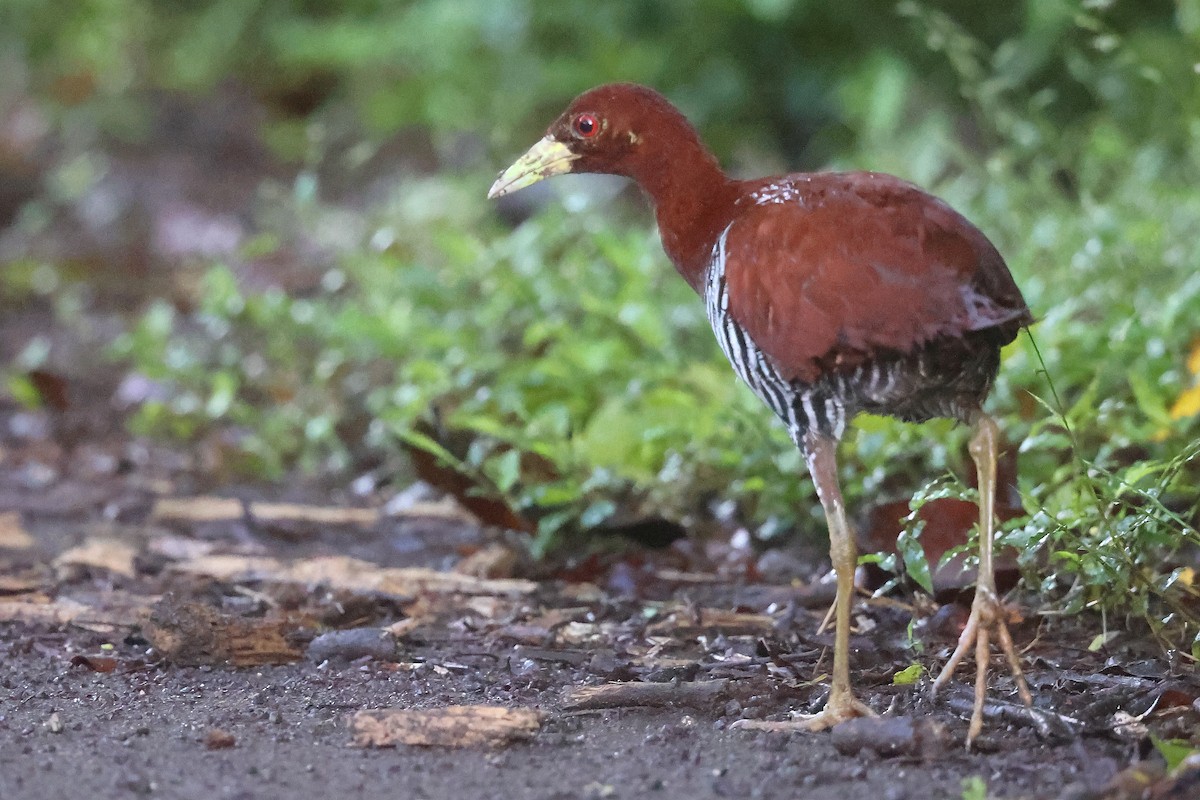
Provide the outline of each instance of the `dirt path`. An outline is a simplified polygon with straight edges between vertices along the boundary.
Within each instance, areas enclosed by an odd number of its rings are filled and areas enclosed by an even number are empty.
[[[254,669],[169,668],[103,675],[65,661],[63,636],[9,627],[3,632],[0,735],[0,796],[13,800],[75,796],[193,798],[326,798],[335,793],[364,798],[603,798],[607,797],[902,798],[961,797],[963,779],[981,775],[996,797],[1057,797],[1064,787],[1115,769],[1131,748],[1105,739],[1087,738],[1056,745],[1039,743],[1029,732],[1005,734],[998,753],[970,756],[954,745],[931,755],[884,759],[872,754],[840,756],[828,735],[777,735],[723,730],[727,718],[712,710],[648,709],[563,713],[556,685],[572,681],[571,670],[541,667],[538,676],[519,679],[496,668],[482,674],[412,675],[365,663],[336,667],[301,664]],[[357,708],[406,707],[514,700],[546,710],[547,719],[533,740],[499,749],[352,748],[346,720]],[[232,747],[212,750],[206,743],[215,728],[232,735]]]
[[[982,753],[963,750],[968,675],[936,703],[927,698],[928,675],[946,658],[960,611],[951,605],[909,633],[912,610],[894,601],[863,602],[856,611],[853,668],[863,699],[886,716],[884,726],[855,734],[780,734],[730,729],[737,720],[776,720],[820,705],[830,637],[816,633],[825,597],[813,588],[748,584],[668,570],[626,595],[588,583],[511,575],[489,579],[451,568],[497,564],[477,554],[504,552],[504,538],[444,505],[418,505],[394,514],[306,505],[255,504],[211,498],[164,502],[115,478],[89,507],[44,508],[45,492],[26,492],[0,468],[9,503],[31,503],[0,518],[0,797],[9,800],[62,797],[327,798],[333,793],[366,798],[850,797],[909,798],[990,798],[1131,798],[1105,788],[1120,769],[1153,753],[1146,731],[1171,739],[1196,728],[1197,676],[1176,672],[1150,642],[1128,635],[1093,654],[1087,624],[1028,621],[1016,629],[1045,726],[1040,731],[1011,700],[1012,683],[997,669]],[[533,729],[495,747],[358,746],[352,728],[360,710],[433,711],[476,705],[538,711]],[[918,686],[893,685],[894,675],[915,663],[924,670]],[[656,570],[653,553],[640,555],[644,574]],[[117,506],[119,522],[99,519]]]

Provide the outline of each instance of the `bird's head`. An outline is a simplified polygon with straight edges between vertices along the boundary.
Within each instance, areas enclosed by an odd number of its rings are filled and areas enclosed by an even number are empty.
[[[661,159],[669,157],[672,147],[685,143],[679,137],[698,142],[695,132],[684,116],[661,95],[651,89],[633,84],[608,84],[588,91],[576,98],[550,126],[545,136],[499,176],[489,191],[488,198],[495,198],[517,191],[551,176],[569,173],[609,173],[640,179],[646,170],[661,168]]]

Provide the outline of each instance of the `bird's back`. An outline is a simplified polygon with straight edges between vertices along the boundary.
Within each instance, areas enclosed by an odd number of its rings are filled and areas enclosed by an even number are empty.
[[[704,291],[711,323],[735,370],[797,435],[814,427],[839,437],[848,419],[861,410],[915,420],[939,416],[964,418],[982,402],[998,370],[999,350],[1032,318],[1001,256],[979,230],[943,202],[895,177],[873,173],[817,173],[746,182],[740,186],[730,220],[714,246]]]

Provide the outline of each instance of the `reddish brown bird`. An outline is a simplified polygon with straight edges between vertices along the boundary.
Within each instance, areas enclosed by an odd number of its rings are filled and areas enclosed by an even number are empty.
[[[968,745],[981,730],[991,631],[995,631],[1026,704],[1030,698],[994,588],[992,561],[997,425],[981,408],[998,371],[1001,348],[1033,320],[999,252],[978,229],[942,201],[897,177],[869,172],[794,174],[746,181],[728,178],[685,117],[661,95],[640,85],[612,84],[592,89],[575,99],[539,142],[498,177],[488,194],[493,199],[565,172],[627,175],[639,184],[653,203],[664,249],[683,278],[704,298],[712,327],[735,372],[782,421],[803,452],[829,526],[831,559],[837,575],[836,632],[831,693],[822,712],[796,721],[795,726],[815,731],[872,711],[853,695],[848,668],[851,599],[857,554],[837,478],[836,449],[849,421],[860,412],[889,415],[912,422],[947,416],[975,427],[969,448],[978,470],[981,542],[979,578],[969,622],[933,689],[943,686],[973,644],[977,663],[975,705],[968,735]]]

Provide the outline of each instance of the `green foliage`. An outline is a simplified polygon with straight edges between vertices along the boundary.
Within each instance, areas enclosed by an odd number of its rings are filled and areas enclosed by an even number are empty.
[[[1168,773],[1174,772],[1187,758],[1200,754],[1199,750],[1186,740],[1173,739],[1165,740],[1151,735],[1151,740],[1154,746],[1164,758]]]
[[[769,430],[755,400],[738,387],[716,350],[702,307],[683,283],[656,263],[654,235],[645,228],[602,222],[590,208],[572,213],[553,208],[509,235],[482,215],[478,184],[431,183],[406,187],[409,194],[441,193],[436,208],[460,209],[460,215],[407,217],[412,209],[430,207],[410,196],[407,209],[385,209],[365,246],[325,274],[318,295],[297,299],[280,292],[246,293],[228,267],[215,267],[205,277],[202,306],[185,319],[167,303],[157,303],[115,346],[116,355],[133,360],[144,374],[171,387],[169,399],[144,405],[135,423],[141,431],[194,437],[227,425],[240,431],[239,445],[273,476],[296,463],[303,469],[345,469],[360,448],[394,452],[401,441],[421,447],[487,481],[516,507],[541,516],[547,535],[566,520],[598,525],[613,510],[612,499],[640,489],[659,512],[682,517],[701,505],[702,498],[741,477],[746,495],[765,496],[778,512],[800,499],[799,459]],[[453,455],[413,428],[433,410],[441,427],[470,434],[471,446]],[[742,466],[741,451],[746,439],[758,444],[757,467],[779,461],[789,472],[773,486]],[[535,455],[543,465],[535,481],[524,476],[519,453]],[[361,441],[346,439],[346,432],[364,431]]]
[[[907,667],[894,673],[893,678],[893,685],[912,685],[917,683],[920,679],[923,673],[923,666],[919,663],[913,663]]]
[[[986,781],[980,776],[971,776],[962,780],[962,800],[988,800],[988,791]]]

